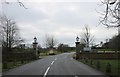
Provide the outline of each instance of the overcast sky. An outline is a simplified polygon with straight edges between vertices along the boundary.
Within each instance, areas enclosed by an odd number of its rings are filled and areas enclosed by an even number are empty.
[[[68,44],[71,46],[75,46],[75,40],[76,36],[80,36],[83,32],[83,28],[86,24],[90,27],[92,35],[94,35],[95,39],[95,43],[99,43],[101,41],[105,41],[105,39],[109,39],[110,38],[114,35],[117,34],[117,29],[107,29],[105,26],[101,25],[98,26],[99,21],[99,17],[100,15],[96,10],[101,12],[104,11],[105,7],[100,5],[101,4],[99,0],[83,0],[85,1],[79,0],[24,0],[20,0],[24,2],[22,3],[29,9],[24,9],[24,8],[19,6],[18,3],[12,1],[12,3],[8,5],[9,4],[2,4],[1,7],[2,8],[1,13],[3,13],[5,14],[12,19],[14,19],[17,23],[18,26],[20,30],[20,36],[24,38],[25,39],[25,43],[30,44],[33,42],[33,38],[36,36],[40,45],[43,46],[43,41],[46,34],[55,35],[53,36],[57,39],[58,43],[63,43]]]

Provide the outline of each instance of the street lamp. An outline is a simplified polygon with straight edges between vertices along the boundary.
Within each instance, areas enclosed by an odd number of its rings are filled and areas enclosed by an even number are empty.
[[[37,44],[37,39],[38,38],[34,37],[33,47],[36,51],[37,46],[38,42]]]
[[[79,41],[79,37],[77,35],[76,39],[77,43]]]
[[[37,41],[37,38],[35,36],[34,38],[34,43],[38,42]]]

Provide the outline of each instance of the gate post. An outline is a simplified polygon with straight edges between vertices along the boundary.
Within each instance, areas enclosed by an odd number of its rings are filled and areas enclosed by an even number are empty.
[[[80,52],[79,48],[80,50],[79,46],[80,47],[79,37],[77,35],[76,39],[76,43],[75,41],[76,47],[76,59],[79,59]]]

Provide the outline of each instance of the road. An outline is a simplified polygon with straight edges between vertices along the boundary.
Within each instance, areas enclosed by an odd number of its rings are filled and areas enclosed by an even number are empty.
[[[56,55],[45,57],[44,59],[40,59],[38,60],[24,65],[10,70],[2,74],[5,75],[42,75],[44,77],[51,75],[72,75],[70,76],[74,75],[74,77],[76,76],[77,77],[79,75],[105,75],[99,71],[96,70],[82,63],[77,61],[72,58],[73,53],[64,53],[62,54]]]

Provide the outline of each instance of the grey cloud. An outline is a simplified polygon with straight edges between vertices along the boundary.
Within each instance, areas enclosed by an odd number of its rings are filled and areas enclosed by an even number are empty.
[[[18,21],[19,22],[23,22],[36,23],[37,21],[41,21],[48,18],[47,15],[42,12],[38,12],[31,8],[25,9],[22,7],[21,7],[16,3],[12,4],[9,5],[5,4],[3,6],[3,10],[6,15]]]
[[[25,9],[23,7],[19,7],[19,5],[15,3],[16,4],[8,5],[3,4],[3,11],[9,16],[16,20],[20,28],[21,36],[25,38],[27,43],[31,43],[33,41],[33,37],[36,36],[37,36],[39,42],[42,46],[42,43],[45,33],[53,33],[58,40],[59,42],[71,44],[69,45],[74,46],[75,38],[78,33],[79,35],[79,31],[77,30],[81,30],[85,24],[87,24],[92,28],[96,26],[98,22],[98,16],[96,16],[96,12],[95,9],[97,5],[97,3],[95,2],[75,2],[76,3],[68,2],[62,2],[60,3],[52,3],[52,5],[47,6],[48,2],[45,6],[43,3],[44,6],[41,5],[42,9],[39,9],[39,6],[37,6],[37,11],[36,8],[35,10],[33,5],[35,5],[34,3],[30,5],[34,8],[31,8]],[[109,35],[105,37],[104,36],[103,32],[101,27],[96,30],[102,31],[100,32],[95,32],[96,41],[98,42],[104,39],[113,35],[114,34]],[[63,31],[59,29],[63,28],[61,29],[67,28],[67,30],[65,29],[64,32],[60,32]],[[59,34],[60,35],[55,35],[55,32],[58,32]],[[47,10],[45,12],[41,11],[43,10]],[[74,32],[71,35],[69,34],[72,32]],[[75,27],[74,30],[71,28]],[[71,9],[72,7],[73,5],[73,10]],[[75,7],[77,9],[74,9],[74,5]],[[114,31],[114,32],[116,31],[112,30],[110,31]],[[105,38],[100,38],[103,37]],[[42,4],[41,2],[40,4]],[[68,32],[68,36],[67,34]],[[46,12],[48,13],[45,13]],[[24,27],[21,27],[22,26]],[[71,32],[70,31],[71,29]]]
[[[79,3],[73,3],[72,6],[76,6],[77,7],[77,11],[71,11],[67,9],[65,9],[66,7],[71,5],[71,3],[65,3],[67,4],[63,3],[63,7],[62,4],[57,3],[59,4],[59,7],[58,6],[59,10],[52,16],[54,17],[51,17],[52,22],[54,22],[58,24],[60,24],[66,26],[77,26],[75,27],[80,26],[86,24],[93,24],[98,25],[96,24],[97,22],[97,18],[95,14],[96,14],[95,7],[93,7],[94,4],[94,6],[98,5],[95,3],[85,2],[87,3],[81,2],[77,2]],[[61,8],[60,6],[61,5]]]

